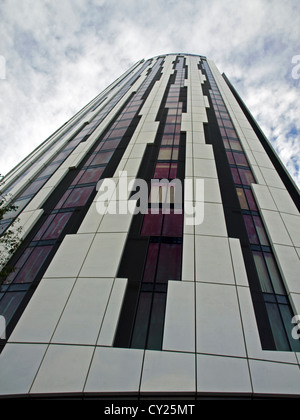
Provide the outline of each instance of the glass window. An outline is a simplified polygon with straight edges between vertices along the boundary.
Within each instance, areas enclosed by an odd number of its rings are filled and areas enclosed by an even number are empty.
[[[290,347],[285,329],[283,325],[279,310],[278,309],[277,304],[267,303],[266,302],[266,306],[270,322],[273,335],[277,350],[280,351],[290,351]]]
[[[227,128],[233,128],[233,125],[230,120],[224,119],[223,120],[223,125]]]
[[[233,153],[235,161],[237,165],[244,166],[248,167],[249,166],[245,155],[242,153],[237,153],[235,152]]]
[[[154,179],[168,179],[169,177],[169,175],[170,163],[158,163],[156,166],[154,175]]]
[[[173,162],[175,159],[175,161],[178,160],[179,154],[179,149],[175,147],[174,149],[173,147],[172,157]]]
[[[235,165],[235,160],[234,162],[233,154],[229,151],[226,152],[229,163],[230,164]]]
[[[91,165],[97,165],[104,164],[108,163],[114,152],[115,151],[110,151],[112,152],[105,152],[101,153],[101,152],[95,155],[94,159],[92,160]]]
[[[284,306],[280,304],[279,307],[280,313],[286,330],[290,345],[293,351],[298,352],[300,352],[300,342],[299,338],[298,340],[293,339],[292,334],[292,330],[295,326],[291,321],[293,317],[293,314],[289,305],[285,304]]]
[[[242,169],[238,168],[241,179],[243,185],[247,185],[249,186],[253,183],[255,183],[255,181],[251,171],[249,170],[251,169]]]
[[[286,293],[285,288],[282,281],[281,276],[278,270],[277,265],[272,254],[270,253],[264,253],[266,263],[272,282],[274,289],[276,294],[281,295],[285,295]]]
[[[15,265],[15,269],[13,273],[12,273],[7,277],[3,283],[4,284],[8,284],[12,283],[14,279],[15,279],[19,272],[22,268],[33,251],[34,248],[31,247],[26,249],[18,261]]]
[[[259,245],[259,241],[254,224],[251,216],[249,215],[244,215],[244,219],[248,235],[250,244]]]
[[[161,144],[164,145],[168,146],[172,146],[174,141],[174,136],[172,135],[164,135],[162,139],[162,140]]]
[[[103,167],[99,167],[101,168],[93,168],[87,169],[84,171],[83,171],[82,175],[78,181],[79,186],[81,184],[97,183],[99,180],[105,168]]]
[[[25,292],[7,292],[0,301],[0,315],[4,317],[6,322],[6,324],[8,324],[22,301],[25,295]]]
[[[248,210],[249,209],[245,194],[243,189],[241,188],[236,188],[237,192],[241,208],[241,209],[246,210]]]
[[[34,281],[45,261],[52,249],[52,246],[45,246],[43,247],[36,247],[32,252],[30,256],[27,261],[22,268],[13,283],[30,283]]]
[[[164,221],[163,228],[162,236],[171,237],[182,237],[183,229],[183,215],[181,214],[174,214],[174,210],[171,210],[170,214],[166,214],[164,217]]]
[[[152,301],[152,293],[146,292],[141,292],[136,316],[134,328],[132,337],[131,348],[145,348],[146,344],[148,328],[149,321]]]
[[[274,293],[268,272],[263,255],[261,252],[253,252],[254,259],[262,291],[262,292],[267,293]]]
[[[67,208],[80,207],[85,205],[94,190],[93,186],[89,187],[86,187],[76,188],[72,190],[69,196],[63,206],[63,208]]]
[[[173,163],[172,162],[169,176],[169,180],[170,179],[172,180],[177,178],[177,173],[178,165],[177,163]]]
[[[41,179],[38,181],[36,181],[29,185],[29,187],[22,193],[22,197],[26,197],[28,195],[32,195],[36,193],[47,181],[46,179]]]
[[[229,128],[225,128],[226,133],[228,137],[234,138],[238,138],[237,137],[235,130]]]
[[[55,214],[53,214],[48,217],[46,221],[35,236],[33,240],[34,241],[39,241],[42,237],[54,219],[55,218]]]
[[[149,245],[146,264],[145,267],[144,275],[143,280],[144,283],[153,283],[155,279],[156,270],[158,254],[159,252],[159,244],[157,243],[150,243]]]
[[[40,178],[52,175],[60,165],[59,163],[55,163],[57,164],[52,164],[48,166],[39,174],[39,178]]]
[[[246,189],[244,191],[248,201],[249,207],[251,211],[258,211],[255,200],[251,191],[252,190]]]
[[[144,216],[144,220],[141,235],[144,236],[159,236],[161,235],[161,231],[163,216],[162,214],[153,214],[149,213]]]
[[[182,244],[168,244],[162,243],[160,249],[159,259],[158,264],[156,282],[162,283],[166,283],[170,280],[180,280],[181,276],[181,262]]]
[[[67,213],[62,213],[57,215],[46,232],[42,238],[42,240],[51,240],[58,239],[73,213],[69,212]]]
[[[70,189],[65,192],[60,200],[57,204],[55,208],[55,210],[61,209],[63,205],[67,199],[70,195],[73,190]]]
[[[231,168],[231,170],[233,177],[234,183],[240,185],[241,183],[241,182],[238,170],[237,168]]]
[[[151,316],[148,337],[147,345],[147,349],[151,349],[156,350],[161,349],[163,337],[164,324],[166,303],[166,293],[155,293],[153,297]]]
[[[172,148],[166,147],[165,148],[161,148],[159,153],[158,160],[171,160],[172,152]]]
[[[269,246],[269,242],[261,219],[259,216],[253,216],[253,218],[260,242],[261,245],[264,246]]]
[[[102,147],[101,150],[106,150],[113,149],[117,148],[117,147],[119,144],[121,140],[122,139],[113,139],[115,140],[110,140],[105,142]]]
[[[241,151],[242,151],[242,147],[239,141],[237,140],[235,140],[229,139],[230,145],[232,150]]]

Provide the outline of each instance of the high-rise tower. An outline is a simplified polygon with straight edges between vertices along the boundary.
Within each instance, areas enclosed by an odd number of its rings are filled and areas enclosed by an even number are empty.
[[[6,176],[3,191],[17,208],[1,221],[1,232],[5,232],[17,217],[22,230],[22,245],[7,264],[16,269],[2,282],[0,296],[0,316],[5,325],[0,356],[0,396],[103,398],[159,396],[196,398],[227,396],[251,398],[300,396],[300,346],[298,324],[300,317],[300,242],[299,191],[243,102],[225,75],[221,75],[213,62],[202,56],[187,54],[168,54],[137,63],[65,124]]]

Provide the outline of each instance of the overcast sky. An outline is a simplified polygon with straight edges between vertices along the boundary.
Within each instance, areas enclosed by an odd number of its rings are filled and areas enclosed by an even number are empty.
[[[225,72],[273,145],[295,181],[300,187],[300,65],[300,17],[300,0],[72,0],[0,0],[0,173],[5,174],[72,116],[138,60],[166,53],[180,52],[204,55],[213,60],[221,72]]]

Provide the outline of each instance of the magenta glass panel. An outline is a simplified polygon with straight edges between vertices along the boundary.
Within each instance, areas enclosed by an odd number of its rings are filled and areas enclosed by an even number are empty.
[[[84,169],[82,170],[81,170],[77,176],[76,176],[71,185],[72,186],[73,186],[77,185],[79,181],[83,175],[85,171]]]
[[[156,166],[154,175],[154,179],[168,179],[169,177],[169,172],[170,164],[168,163],[158,163]]]
[[[242,166],[249,166],[249,165],[245,156],[243,153],[233,153],[236,164]]]
[[[170,214],[166,214],[164,217],[163,231],[162,236],[171,237],[182,237],[183,227],[183,214],[174,214],[174,210],[171,210]]]
[[[148,213],[150,214],[145,214],[144,219],[143,225],[141,233],[142,236],[160,236],[161,232],[163,216],[162,214],[154,214]]]
[[[47,181],[47,179],[42,179],[44,180],[39,180],[34,182],[22,193],[22,197],[23,197],[35,194]]]
[[[245,189],[244,191],[247,198],[250,210],[254,211],[258,211],[255,200],[251,191],[252,190]]]
[[[230,152],[228,151],[226,152],[229,163],[230,164],[236,165],[235,164],[235,160],[234,162],[233,154]]]
[[[229,143],[230,141],[230,145],[232,149],[232,150],[241,151],[242,151],[242,147],[239,141],[237,140],[231,140],[230,138]]]
[[[8,284],[12,283],[14,279],[15,279],[22,268],[23,266],[26,262],[33,251],[34,248],[27,248],[16,264],[14,268],[15,268],[14,272],[9,275],[5,280],[3,283],[4,284]]]
[[[259,241],[255,228],[253,221],[251,216],[247,215],[244,215],[244,219],[248,235],[250,244],[252,244],[259,245]]]
[[[52,175],[60,165],[59,163],[55,163],[57,164],[53,164],[48,166],[39,174],[39,178],[47,176]]]
[[[66,201],[63,206],[63,208],[65,208],[80,207],[85,205],[88,199],[94,190],[93,186],[89,187],[85,187],[77,188],[73,189],[71,193]]]
[[[227,136],[226,135],[225,129],[221,127],[220,128],[220,132],[223,137]]]
[[[225,128],[226,133],[228,136],[229,137],[233,138],[237,138],[237,136],[235,130],[229,128]]]
[[[147,261],[145,267],[143,282],[148,283],[153,283],[155,278],[157,262],[158,255],[159,249],[159,244],[157,243],[150,243],[149,245],[147,257]]]
[[[227,128],[233,128],[233,126],[230,120],[223,119],[223,125]]]
[[[243,188],[236,188],[241,208],[244,210],[249,210],[248,204],[245,196]]]
[[[173,145],[175,146],[179,146],[180,142],[180,135],[176,134],[175,134],[174,138],[174,142]]]
[[[64,194],[61,199],[58,203],[55,208],[55,210],[62,208],[63,205],[67,199],[70,195],[72,191],[73,190],[67,190]]]
[[[253,218],[256,228],[259,238],[260,242],[262,246],[269,246],[269,242],[261,219],[259,216],[253,216]]]
[[[243,185],[247,185],[249,186],[253,183],[255,183],[255,181],[251,171],[249,170],[251,169],[242,169],[238,168],[241,179]]]
[[[55,215],[50,215],[47,219],[46,221],[40,229],[36,235],[33,239],[33,241],[37,241],[41,239],[44,234],[54,219],[55,217]]]
[[[169,179],[174,180],[172,179],[176,179],[177,175],[178,164],[176,163],[172,163],[171,166],[169,177]]]
[[[86,169],[84,172],[82,177],[78,183],[79,185],[82,184],[94,183],[98,182],[105,168],[103,167],[99,167],[101,168],[96,168]]]
[[[51,240],[58,239],[61,233],[65,227],[73,213],[69,212],[67,213],[62,213],[57,215],[46,232],[42,238],[44,240]]]
[[[182,244],[166,244],[162,243],[160,248],[160,252],[157,273],[156,282],[162,283],[166,283],[170,280],[180,280],[181,276],[181,262]]]
[[[171,146],[173,145],[174,137],[173,135],[164,135],[162,139],[161,145],[162,143],[162,145]]]
[[[237,168],[231,168],[232,176],[233,174],[234,183],[237,184],[241,184],[241,179],[240,181],[239,173]]]
[[[119,144],[121,140],[122,139],[113,139],[115,140],[110,140],[105,142],[102,147],[101,149],[102,151],[104,150],[115,149]]]
[[[172,160],[178,160],[179,156],[179,149],[175,147],[173,149],[172,156]]]
[[[172,152],[172,148],[168,147],[165,147],[161,148],[159,153],[158,160],[171,160]]]
[[[53,247],[51,246],[45,246],[43,247],[38,247],[34,249],[27,261],[23,267],[18,274],[18,275],[14,281],[14,283],[29,283],[33,282],[36,276],[39,272],[46,259],[50,253]]]
[[[101,152],[96,155],[91,163],[93,165],[97,165],[104,164],[108,163],[114,152],[115,151],[110,151],[112,152]]]

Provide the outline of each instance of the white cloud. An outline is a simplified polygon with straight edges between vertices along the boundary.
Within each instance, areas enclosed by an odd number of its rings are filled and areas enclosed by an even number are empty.
[[[299,134],[300,86],[292,78],[292,57],[299,54],[299,1],[280,2],[276,0],[212,0],[208,2],[201,0],[2,0],[0,16],[1,21],[0,38],[2,42],[0,52],[7,60],[7,80],[0,80],[0,104],[1,108],[0,133],[1,154],[0,159],[0,173],[6,173],[77,111],[128,68],[134,61],[169,52],[187,52],[205,55],[214,60],[221,71],[226,73],[270,139],[295,180],[300,186],[299,163]]]

